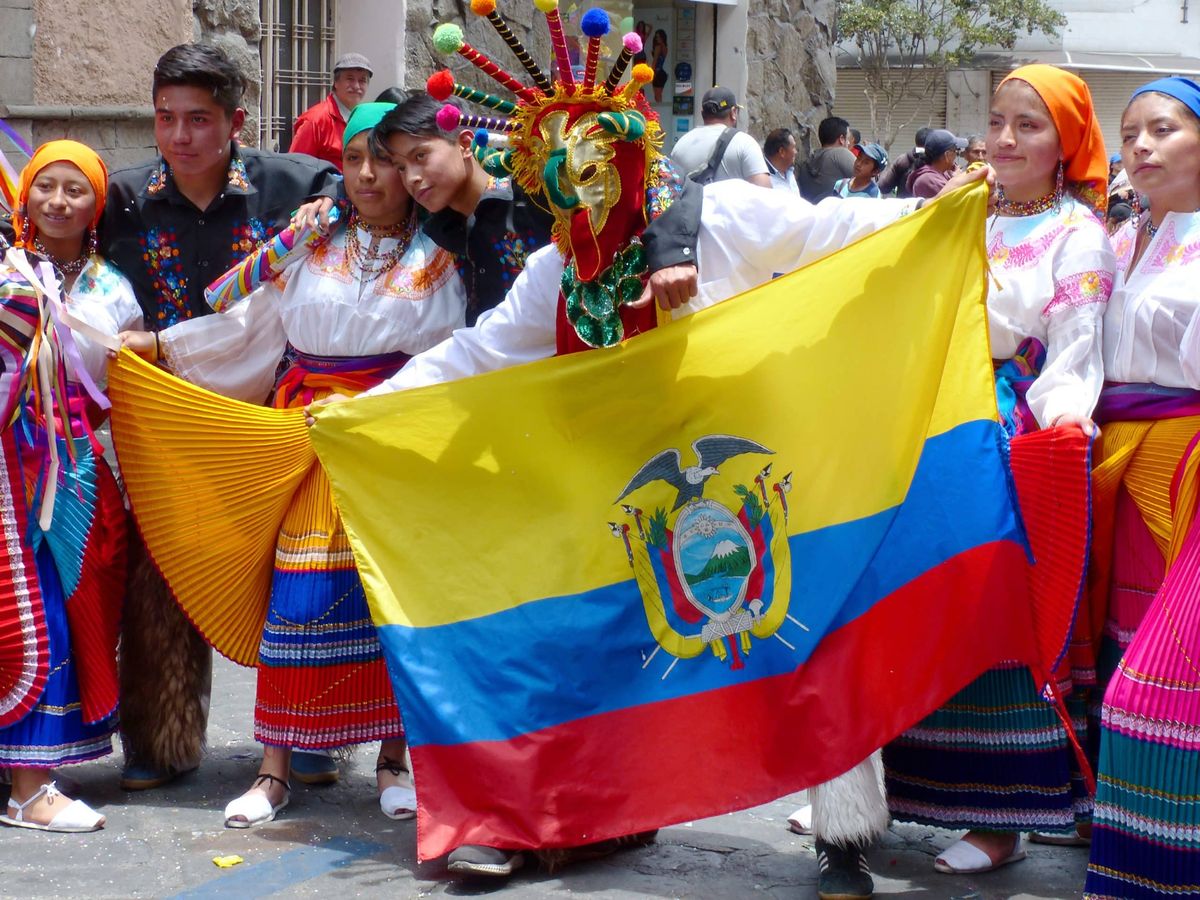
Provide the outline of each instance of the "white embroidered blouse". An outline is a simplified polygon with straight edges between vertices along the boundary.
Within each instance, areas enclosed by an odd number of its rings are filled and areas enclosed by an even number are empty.
[[[160,333],[163,353],[173,371],[182,378],[221,394],[250,402],[263,403],[273,386],[276,369],[288,343],[304,354],[334,357],[363,357],[398,352],[415,355],[439,343],[464,323],[466,296],[452,256],[418,230],[397,263],[374,280],[363,278],[358,263],[348,255],[345,227],[310,255],[293,263],[279,278],[265,285],[227,311],[179,323]],[[374,238],[361,227],[357,232],[359,246],[365,249],[375,240],[375,254],[385,256],[399,247],[397,238]]]
[[[1046,359],[1041,371],[1025,397],[1040,426],[1046,427],[1064,413],[1090,417],[1103,386],[1102,321],[1114,280],[1115,258],[1103,225],[1086,206],[1069,197],[1057,208],[1033,216],[996,216],[990,220],[987,235],[987,249],[994,279],[988,297],[989,331],[994,359],[1011,359],[1024,339],[1034,337],[1046,347]]]
[[[1113,238],[1118,264],[1116,282],[1105,319],[1104,354],[1106,377],[1112,381],[1155,384],[1167,387],[1200,388],[1200,327],[1197,323],[1200,306],[1200,213],[1168,213],[1135,267],[1130,268],[1136,237],[1136,221],[1127,222]]]

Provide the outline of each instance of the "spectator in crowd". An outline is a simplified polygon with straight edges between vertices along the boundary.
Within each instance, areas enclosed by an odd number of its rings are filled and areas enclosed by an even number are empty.
[[[862,142],[862,137],[861,133],[858,129],[852,128],[850,130],[850,149],[853,150],[853,148],[859,146]]]
[[[848,148],[851,139],[849,123],[844,118],[828,117],[820,122],[818,129],[818,139],[821,145],[798,170],[797,179],[802,197],[812,202],[834,195],[834,185],[839,179],[852,177],[855,157]]]
[[[395,86],[386,88],[376,97],[374,102],[381,103],[391,103],[397,105],[404,102],[409,96],[409,92],[401,88]]]
[[[981,135],[976,134],[968,136],[966,140],[966,149],[963,154],[964,158],[968,165],[977,162],[983,163],[987,161],[986,139]]]
[[[1120,153],[1113,153],[1109,159],[1109,181],[1111,185],[1124,171],[1124,167]]]
[[[1112,195],[1110,200],[1106,216],[1106,229],[1111,238],[1133,215],[1133,209],[1131,204],[1122,199],[1116,199],[1116,195]]]
[[[924,148],[924,162],[909,175],[907,187],[909,194],[914,197],[932,198],[937,195],[954,173],[958,154],[966,149],[967,142],[945,129],[935,129],[926,136]]]
[[[750,135],[737,131],[738,112],[741,108],[734,93],[727,88],[715,86],[703,94],[701,106],[703,125],[684,134],[675,145],[671,158],[679,169],[695,180],[712,181],[740,178],[765,188],[772,187],[765,156],[757,143]],[[701,177],[710,169],[709,178]]]
[[[920,166],[924,160],[924,142],[931,129],[923,126],[916,132],[914,149],[899,156],[884,171],[876,181],[883,195],[895,194],[900,197],[909,197],[907,186],[908,177],[914,169]]]
[[[868,143],[855,146],[852,151],[856,157],[852,177],[841,179],[835,184],[835,193],[841,197],[861,196],[875,198],[881,197],[881,192],[875,181],[876,176],[887,166],[887,154],[878,143]]]
[[[797,148],[794,135],[787,128],[778,128],[769,133],[763,147],[763,152],[766,159],[772,187],[799,197],[800,193],[795,176],[794,167],[797,156]]]
[[[356,53],[347,53],[340,57],[334,68],[332,90],[328,96],[301,114],[296,121],[289,152],[307,154],[329,163],[341,170],[343,136],[351,111],[363,101],[373,71],[366,57]]]

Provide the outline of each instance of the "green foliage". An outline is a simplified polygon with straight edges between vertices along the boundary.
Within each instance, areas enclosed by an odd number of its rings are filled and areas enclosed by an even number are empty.
[[[648,521],[648,543],[658,549],[665,549],[667,545],[666,531],[667,517],[665,509],[658,507]]]
[[[868,88],[868,99],[872,112],[871,131],[889,147],[900,130],[913,121],[892,122],[892,115],[901,100],[930,100],[944,83],[947,70],[963,67],[982,49],[1011,50],[1021,35],[1041,32],[1053,37],[1067,19],[1045,0],[837,0],[838,40],[854,44]]]
[[[759,495],[752,489],[744,485],[739,484],[734,486],[733,490],[742,501],[751,528],[757,527],[761,521],[764,510]]]

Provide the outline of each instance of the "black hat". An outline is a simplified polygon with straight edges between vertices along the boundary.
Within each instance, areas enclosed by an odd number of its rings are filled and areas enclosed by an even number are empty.
[[[950,131],[943,129],[935,129],[927,134],[924,145],[926,160],[936,160],[952,149],[961,152],[965,150],[967,146],[966,140],[957,137]]]
[[[738,106],[736,95],[729,89],[719,86],[714,86],[703,94],[701,106],[702,113],[711,115],[724,113],[733,108]]]

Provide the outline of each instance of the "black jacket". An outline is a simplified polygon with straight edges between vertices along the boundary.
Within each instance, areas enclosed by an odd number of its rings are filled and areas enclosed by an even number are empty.
[[[226,188],[202,211],[179,192],[162,157],[117,171],[110,178],[108,196],[100,230],[100,247],[105,258],[114,263],[131,282],[149,328],[155,331],[211,311],[204,298],[205,287],[285,227],[298,206],[321,195],[337,198],[340,176],[334,167],[303,155],[277,154],[234,145]]]

